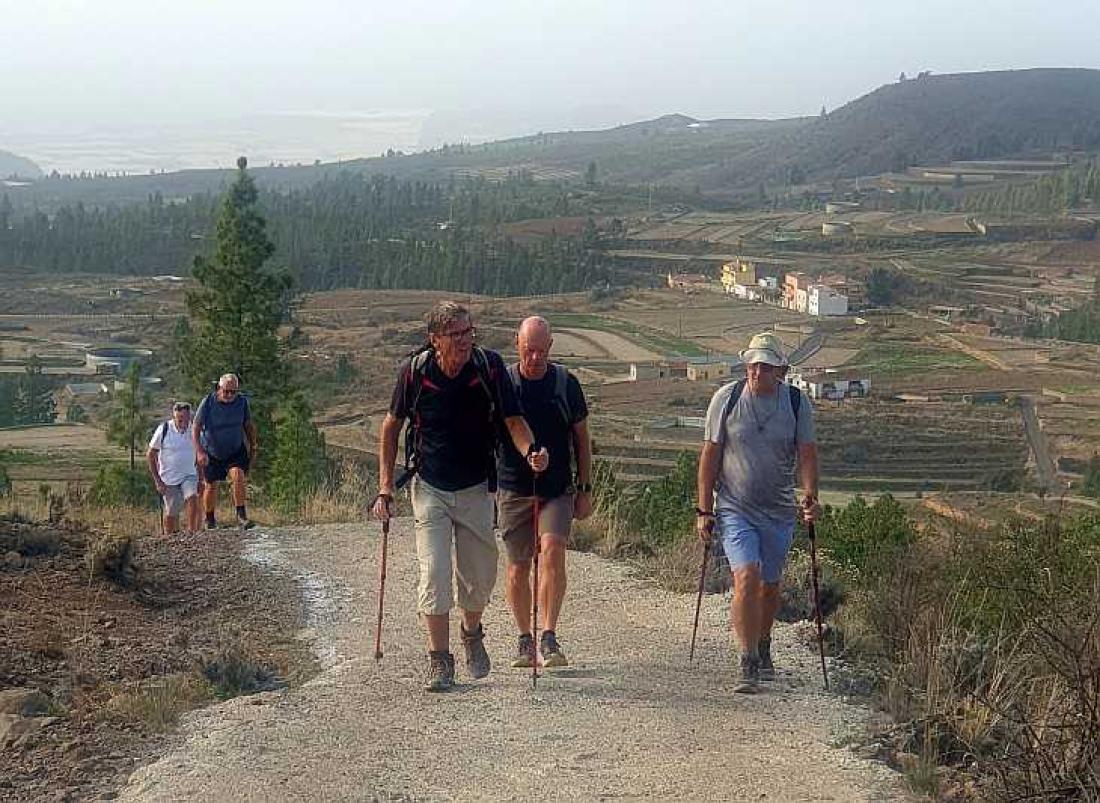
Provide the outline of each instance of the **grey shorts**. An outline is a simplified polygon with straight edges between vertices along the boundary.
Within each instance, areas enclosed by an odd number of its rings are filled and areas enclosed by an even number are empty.
[[[498,524],[505,544],[508,560],[513,563],[531,561],[534,555],[533,507],[534,497],[522,495],[502,488],[497,494],[498,514]],[[539,512],[539,532],[541,537],[550,537],[568,542],[574,511],[574,496],[570,492],[560,496],[541,501]]]
[[[186,501],[196,496],[198,489],[198,477],[186,477],[181,484],[166,486],[166,491],[163,496],[165,515],[176,518],[182,510]]]

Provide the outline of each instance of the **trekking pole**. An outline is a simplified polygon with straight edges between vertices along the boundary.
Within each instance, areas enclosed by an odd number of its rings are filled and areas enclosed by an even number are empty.
[[[381,644],[384,604],[384,599],[389,530],[390,526],[390,520],[388,516],[382,520],[382,534],[380,568],[379,591],[374,657],[377,663],[382,659],[383,653]]]
[[[537,475],[534,475],[532,482],[533,500],[533,525],[534,547],[533,570],[532,621],[533,655],[532,662],[532,690],[537,689],[539,649],[538,618],[539,576],[539,555],[541,544],[539,528],[540,502],[537,492]]]
[[[825,690],[829,689],[825,657],[825,651],[823,637],[823,631],[818,582],[818,569],[816,555],[816,537],[814,521],[807,522],[808,536],[810,544],[812,586],[814,609],[822,670]]]
[[[703,543],[703,555],[697,595],[691,643],[689,653],[689,663],[693,662],[694,653],[702,600],[709,557],[711,549],[711,544],[709,540]]]

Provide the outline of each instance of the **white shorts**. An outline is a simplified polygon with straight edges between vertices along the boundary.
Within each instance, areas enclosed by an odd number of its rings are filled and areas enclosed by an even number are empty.
[[[178,516],[182,509],[186,500],[196,496],[198,492],[198,476],[192,476],[184,479],[181,484],[167,486],[163,496],[165,512],[168,516],[174,517]]]

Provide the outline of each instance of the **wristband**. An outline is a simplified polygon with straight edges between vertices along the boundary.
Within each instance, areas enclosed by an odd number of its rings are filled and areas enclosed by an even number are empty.
[[[707,517],[714,518],[715,516],[714,512],[710,511],[706,511],[702,509],[697,507],[695,510],[697,516],[702,517]]]

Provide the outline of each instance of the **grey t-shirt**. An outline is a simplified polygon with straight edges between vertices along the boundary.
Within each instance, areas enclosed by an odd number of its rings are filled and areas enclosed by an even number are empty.
[[[812,404],[803,394],[796,423],[788,386],[780,382],[774,395],[756,397],[745,387],[726,421],[726,438],[717,485],[717,508],[742,514],[751,522],[763,524],[788,523],[793,520],[796,510],[794,494],[797,445],[815,442]],[[736,383],[731,382],[718,390],[712,398],[707,411],[704,438],[718,444],[721,415]]]

